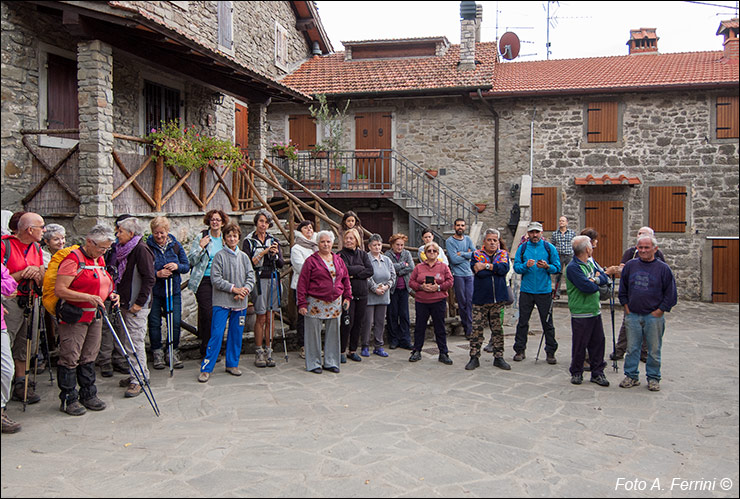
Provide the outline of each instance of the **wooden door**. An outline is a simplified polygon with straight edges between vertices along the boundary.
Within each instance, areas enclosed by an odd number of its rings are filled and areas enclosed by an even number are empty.
[[[554,231],[558,228],[557,197],[557,187],[532,187],[532,215],[531,220],[540,222],[543,226],[543,232],[549,232]]]
[[[393,234],[393,224],[394,218],[392,212],[377,212],[358,212],[358,215],[364,228],[370,232],[379,234],[383,239],[383,241],[386,245]]]
[[[623,215],[624,209],[622,201],[586,201],[585,227],[593,227],[599,234],[598,243],[593,254],[594,259],[603,267],[616,265],[620,263],[623,250]]]
[[[235,146],[237,146],[245,157],[249,157],[248,146],[248,108],[237,103],[235,105]]]
[[[722,239],[713,241],[712,248],[712,262],[713,266],[712,275],[712,302],[719,302],[738,303],[740,300],[740,270],[738,264],[740,258],[739,247],[740,247],[738,239]]]
[[[358,152],[355,175],[356,178],[368,178],[370,182],[370,189],[390,188],[391,184],[390,157],[388,152],[384,153],[380,150],[390,150],[392,146],[391,128],[392,122],[392,115],[384,113],[360,113],[355,116],[355,148]]]

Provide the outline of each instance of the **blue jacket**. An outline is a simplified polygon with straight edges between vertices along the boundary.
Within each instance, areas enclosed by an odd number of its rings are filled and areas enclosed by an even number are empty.
[[[506,278],[510,265],[508,252],[504,250],[500,250],[492,258],[481,249],[474,252],[473,257],[470,262],[470,269],[474,272],[473,268],[477,262],[492,263],[492,268],[488,270],[484,269],[474,274],[474,287],[472,301],[473,305],[480,305],[503,302],[507,301],[508,297]]]
[[[555,274],[561,272],[561,268],[559,256],[555,247],[550,243],[543,239],[536,244],[531,241],[527,241],[519,245],[514,260],[514,271],[522,276],[520,291],[533,294],[547,294],[552,293],[552,283],[550,274]],[[548,261],[549,265],[548,269],[541,269],[535,265],[528,268],[526,264],[528,259]],[[546,247],[549,246],[549,252]]]
[[[180,294],[181,278],[181,274],[189,272],[190,266],[187,255],[183,247],[172,234],[169,234],[166,249],[163,251],[154,240],[151,234],[147,240],[147,244],[154,254],[154,268],[156,273],[162,269],[166,263],[174,262],[178,264],[178,270],[172,273],[173,285],[173,294],[176,295]],[[152,292],[153,296],[165,298],[165,279],[157,277]]]
[[[451,236],[446,240],[446,248],[450,265],[450,269],[454,277],[463,276],[473,276],[470,264],[473,253],[476,249],[472,241],[469,236],[464,235],[462,240],[458,240]],[[461,253],[459,256],[457,252]]]

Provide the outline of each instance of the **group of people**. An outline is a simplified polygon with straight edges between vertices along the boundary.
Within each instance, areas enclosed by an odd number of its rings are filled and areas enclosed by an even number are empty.
[[[511,269],[522,276],[513,361],[524,361],[531,313],[536,305],[544,331],[546,362],[554,364],[558,346],[552,319],[552,299],[558,299],[561,277],[565,274],[573,337],[570,371],[572,384],[580,384],[590,361],[591,381],[606,387],[604,354],[605,342],[600,313],[599,288],[621,274],[618,297],[626,312],[614,360],[626,354],[624,388],[636,386],[643,339],[649,390],[659,390],[663,316],[676,302],[676,283],[650,228],[639,229],[636,246],[626,251],[621,265],[603,269],[592,258],[599,234],[587,228],[577,237],[564,216],[550,243],[543,239],[542,225],[533,221],[512,259],[498,230],[486,229],[479,250],[465,233],[465,220],[454,221],[455,233],[447,239],[444,251],[425,230],[416,265],[404,234],[393,234],[384,253],[382,236],[372,233],[366,242],[358,215],[347,211],[340,225],[336,253],[334,231],[315,231],[311,220],[298,223],[289,257],[293,273],[290,286],[296,306],[298,336],[306,371],[339,373],[341,364],[375,355],[388,358],[383,335],[387,327],[388,348],[410,350],[409,362],[419,362],[430,317],[441,364],[451,365],[445,325],[449,289],[454,288],[461,324],[471,346],[466,370],[478,369],[482,350],[493,354],[493,367],[511,370],[504,357],[503,310],[513,300],[507,277]],[[46,335],[58,349],[57,374],[61,411],[74,416],[105,409],[105,404],[97,395],[95,366],[105,378],[117,370],[126,375],[120,382],[125,397],[137,397],[149,375],[145,342],[148,333],[153,369],[179,369],[184,366],[179,353],[182,275],[189,273],[188,286],[196,296],[201,360],[198,381],[208,382],[219,360],[226,333],[225,372],[240,377],[239,364],[247,306],[252,302],[255,314],[256,367],[275,367],[272,345],[275,315],[284,304],[280,272],[285,263],[279,242],[268,232],[273,223],[271,213],[261,209],[253,219],[255,229],[247,235],[221,210],[212,210],[204,215],[205,228],[195,237],[188,253],[172,233],[168,218],[158,216],[150,222],[151,235],[147,238],[138,217],[119,215],[113,226],[97,225],[88,231],[82,244],[65,248],[66,236],[62,225],[46,225],[40,214],[16,213],[2,244],[2,382],[3,432],[19,431],[20,425],[8,418],[4,407],[10,398],[32,404],[41,400],[27,381],[29,355],[38,350],[38,337],[26,339],[33,303],[46,291],[56,302],[46,322]],[[416,318],[412,341],[409,316],[409,293],[413,293]],[[108,312],[125,335],[116,327],[104,335]],[[492,330],[489,344],[483,347],[485,328]],[[168,338],[163,342],[162,319],[166,318]]]

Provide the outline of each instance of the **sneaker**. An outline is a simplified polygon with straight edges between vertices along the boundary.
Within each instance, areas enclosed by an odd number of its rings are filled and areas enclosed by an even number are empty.
[[[356,352],[350,352],[347,356],[348,359],[357,362],[361,362],[362,359],[361,358]]]
[[[600,375],[594,377],[592,376],[590,380],[590,382],[598,384],[600,386],[604,387],[608,387],[610,384],[608,380],[606,378],[604,374],[600,374]]]
[[[133,377],[129,376],[129,377],[122,379],[119,382],[119,386],[124,388],[129,386],[132,382],[133,381]]]
[[[582,384],[583,379],[583,375],[581,374],[575,374],[571,376],[571,380],[570,382],[575,385],[579,385]]]
[[[180,356],[180,354],[179,349],[174,349],[173,352],[173,368],[176,369],[182,369],[184,368],[184,364]]]
[[[493,361],[493,366],[499,368],[503,370],[511,370],[511,366],[507,363],[503,357],[495,357]]]
[[[493,341],[491,340],[483,349],[485,352],[492,353],[493,351]]]
[[[553,365],[557,364],[556,358],[555,358],[554,354],[547,353],[546,362],[551,365]]]
[[[135,383],[131,383],[128,387],[128,388],[123,395],[127,398],[131,398],[136,397],[141,394],[142,390],[142,388],[139,384]]]
[[[413,350],[409,359],[409,362],[416,362],[420,360],[421,360],[421,356],[420,352]]]
[[[450,359],[448,354],[446,353],[440,353],[439,358],[438,356],[438,361],[447,365],[452,365],[453,361]]]
[[[660,385],[658,380],[651,379],[649,380],[648,381],[648,387],[647,385],[648,390],[653,391],[660,391]]]
[[[639,386],[640,384],[639,380],[626,376],[619,385],[620,387],[624,388],[628,388],[636,386]]]
[[[164,352],[162,350],[162,349],[152,350],[153,362],[153,368],[158,370],[162,370],[166,368]]]
[[[410,343],[399,344],[399,348],[411,351],[413,350],[413,345]]]
[[[72,401],[74,402],[68,403],[62,402],[60,406],[60,411],[61,411],[73,416],[80,416],[86,414],[86,408],[77,400]]]
[[[200,372],[198,379],[199,382],[204,383],[208,382],[208,381],[210,377],[210,373],[208,372]]]
[[[260,347],[256,350],[255,355],[255,361],[254,363],[256,367],[258,367],[263,368],[267,366],[266,355],[266,353],[264,349]]]
[[[5,409],[2,409],[2,433],[15,433],[21,430],[21,424],[14,421],[9,418],[6,413]]]
[[[19,401],[23,402],[25,398],[27,404],[34,404],[39,402],[42,398],[37,394],[36,394],[30,381],[29,382],[27,390],[27,398],[23,397],[26,393],[25,382],[25,378],[16,378],[12,395],[12,400]]]
[[[236,367],[227,367],[226,366],[225,371],[230,374],[237,377],[242,375],[242,371],[240,370],[238,366]]]
[[[272,355],[273,350],[269,347],[266,351],[266,357],[265,361],[267,367],[275,367],[276,365],[275,361],[273,360]]]
[[[303,345],[300,350],[299,356],[301,359],[305,359],[305,348]]]
[[[518,362],[524,360],[526,357],[525,353],[522,351],[523,352],[518,352],[514,355],[513,360]]]
[[[342,353],[340,356],[340,363],[343,364],[347,362],[347,357],[346,355]]]
[[[390,355],[382,348],[384,347],[378,347],[373,350],[373,354],[383,357],[387,357]]]
[[[465,365],[465,370],[473,370],[480,366],[480,363],[478,357],[472,356],[471,355],[469,362]]]
[[[102,377],[112,377],[114,373],[113,367],[111,363],[105,363],[100,366],[101,374]]]
[[[99,398],[95,395],[87,399],[81,399],[80,402],[85,408],[94,411],[101,411],[106,408],[106,404]]]
[[[362,347],[360,355],[363,357],[369,357],[370,355],[369,351],[369,347]]]

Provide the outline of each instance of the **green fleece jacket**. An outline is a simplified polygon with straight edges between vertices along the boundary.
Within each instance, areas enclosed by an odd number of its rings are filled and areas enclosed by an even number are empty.
[[[598,278],[595,277],[596,269],[593,263],[589,261],[583,262],[574,256],[566,268],[566,282],[568,298],[568,304],[572,317],[577,318],[588,318],[600,315],[599,285],[606,284],[608,277],[604,274],[600,274]]]

